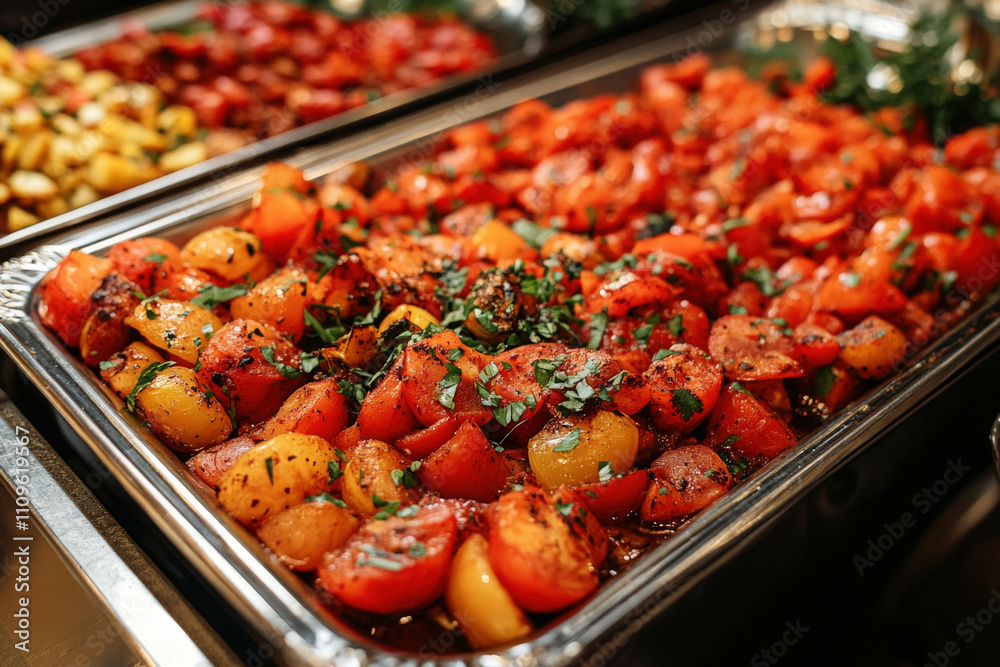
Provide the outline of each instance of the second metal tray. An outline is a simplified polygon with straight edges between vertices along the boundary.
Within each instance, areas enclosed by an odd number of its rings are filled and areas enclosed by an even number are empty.
[[[896,376],[836,415],[823,427],[691,520],[680,533],[653,549],[626,572],[605,584],[583,607],[548,626],[524,643],[490,652],[442,656],[433,652],[401,653],[375,644],[326,611],[306,584],[270,559],[253,536],[220,511],[214,497],[191,478],[174,454],[119,411],[120,402],[40,324],[35,313],[35,291],[41,279],[72,247],[98,254],[124,239],[156,234],[181,242],[201,229],[248,210],[259,181],[260,168],[220,179],[214,186],[76,232],[6,264],[0,270],[0,343],[54,404],[160,528],[213,586],[288,663],[362,665],[563,665],[581,661],[607,641],[622,643],[687,589],[733,555],[748,539],[972,364],[1000,339],[1000,301],[993,300],[918,356]],[[633,87],[643,66],[682,55],[704,29],[704,20],[720,15],[718,4],[702,14],[644,35],[646,43],[615,44],[495,89],[493,96],[469,96],[385,126],[379,131],[304,152],[289,160],[314,178],[361,159],[382,170],[429,155],[442,131],[457,124],[494,115],[522,100],[537,96],[553,105],[602,92],[620,92]],[[768,12],[746,11],[708,50],[729,62],[738,62],[737,45],[773,23]]]
[[[108,215],[164,192],[193,183],[210,175],[231,173],[264,156],[316,138],[365,124],[422,100],[470,85],[478,79],[488,84],[494,74],[528,61],[542,50],[547,32],[543,12],[529,0],[462,0],[456,4],[457,15],[468,24],[490,36],[498,50],[498,57],[485,69],[474,73],[447,77],[424,87],[407,90],[372,101],[361,107],[287,131],[137,186],[0,237],[0,249],[22,243]],[[195,18],[203,0],[182,0],[163,3],[62,31],[27,43],[58,57],[70,56],[79,49],[119,37],[122,21],[136,21],[152,29],[164,29],[180,25]],[[363,1],[360,5],[361,16],[365,15]]]

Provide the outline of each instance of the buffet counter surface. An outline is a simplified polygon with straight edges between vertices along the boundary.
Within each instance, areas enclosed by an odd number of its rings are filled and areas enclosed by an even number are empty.
[[[146,664],[203,665],[232,663],[235,657],[212,629],[138,547],[89,490],[88,483],[101,484],[104,478],[95,472],[85,482],[78,477],[12,403],[6,394],[0,392],[0,559],[0,619],[13,644],[0,643],[0,663],[7,665],[129,665]]]

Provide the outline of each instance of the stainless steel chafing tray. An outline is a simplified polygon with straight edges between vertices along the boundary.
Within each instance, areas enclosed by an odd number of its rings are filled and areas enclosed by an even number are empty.
[[[166,191],[190,184],[211,174],[231,172],[263,156],[324,135],[343,131],[352,126],[365,124],[424,99],[462,88],[481,77],[488,81],[493,74],[528,61],[542,50],[548,29],[542,11],[529,0],[463,0],[456,4],[458,15],[465,22],[489,35],[497,46],[498,56],[486,69],[474,73],[448,77],[421,88],[407,90],[375,100],[361,107],[296,128],[186,168],[0,237],[0,248],[12,246],[107,215]],[[153,29],[162,29],[182,25],[195,19],[203,0],[182,0],[158,4],[111,18],[68,29],[28,43],[58,57],[70,56],[79,49],[119,37],[123,20],[137,21]],[[365,10],[366,2],[350,2],[360,16],[375,15]]]
[[[1000,300],[993,299],[919,355],[896,376],[828,421],[823,427],[698,515],[677,535],[653,549],[626,572],[605,584],[590,601],[544,628],[529,641],[493,651],[460,655],[410,654],[375,645],[322,607],[310,587],[269,558],[254,537],[221,512],[212,494],[190,477],[175,455],[119,411],[120,402],[41,326],[35,313],[35,290],[40,280],[72,247],[99,254],[122,239],[156,234],[180,242],[208,226],[249,209],[261,173],[257,168],[220,179],[215,185],[89,226],[0,267],[0,343],[54,404],[153,521],[252,628],[290,664],[387,665],[563,665],[584,661],[604,641],[619,644],[746,544],[749,538],[973,364],[1000,339]],[[554,104],[597,93],[630,89],[644,66],[686,53],[723,8],[730,9],[731,26],[712,39],[710,50],[726,62],[738,62],[739,43],[751,44],[766,26],[774,27],[775,9],[755,10],[726,1],[677,23],[583,55],[488,92],[438,106],[369,133],[301,153],[289,160],[314,178],[362,158],[381,170],[427,156],[440,132],[456,124],[495,114],[526,98],[539,97]],[[821,7],[825,21],[830,8]]]

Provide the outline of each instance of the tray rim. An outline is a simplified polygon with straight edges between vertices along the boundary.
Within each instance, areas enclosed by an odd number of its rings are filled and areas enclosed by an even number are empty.
[[[585,648],[593,648],[616,627],[626,623],[629,631],[636,629],[659,608],[737,552],[739,546],[826,477],[863,450],[902,415],[916,408],[974,362],[977,354],[1000,340],[1000,300],[981,305],[977,312],[921,353],[917,361],[862,400],[857,402],[689,522],[677,536],[656,548],[626,573],[609,582],[577,613],[547,629],[533,639],[496,653],[449,655],[426,661],[352,643],[342,638],[314,636],[327,641],[322,647],[337,647],[337,658],[359,660],[359,664],[463,664],[462,659],[485,665],[520,664],[560,665],[579,659]],[[76,380],[60,347],[32,316],[32,293],[39,279],[70,246],[95,251],[125,237],[177,223],[147,218],[148,223],[127,233],[111,225],[65,238],[62,246],[47,246],[0,266],[0,344],[65,415],[99,455],[127,466],[115,473],[136,472],[142,461],[131,460],[103,433],[94,428],[96,419],[112,425],[106,407],[91,401],[79,415],[68,388],[57,383],[60,378]],[[261,612],[262,596],[239,601],[280,630],[291,649],[309,649],[285,620]],[[622,52],[624,61],[641,60],[652,50],[670,56],[666,43],[677,44],[687,33],[681,32],[657,43]],[[237,188],[204,200],[207,208],[241,196],[258,172],[249,172],[232,181]],[[664,592],[654,605],[629,622],[636,609],[636,593],[644,593],[643,603]],[[146,470],[170,476],[155,455]],[[308,166],[316,151],[301,154],[301,166]],[[229,545],[233,549],[254,557],[246,544]],[[202,552],[194,555],[211,561],[207,565],[226,566]],[[154,488],[154,502],[163,503],[162,489]],[[570,76],[560,80],[560,89],[574,85]],[[406,146],[410,139],[397,137],[389,143]],[[220,528],[225,522],[215,516],[209,525]],[[166,524],[170,518],[153,516]],[[136,447],[126,439],[125,447]]]

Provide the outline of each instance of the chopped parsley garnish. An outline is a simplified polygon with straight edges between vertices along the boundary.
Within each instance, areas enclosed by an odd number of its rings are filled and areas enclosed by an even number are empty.
[[[383,521],[396,514],[397,511],[401,503],[398,501],[387,502],[383,500],[381,505],[375,505],[382,508],[372,517],[375,521]],[[377,495],[372,494],[373,504]]]
[[[297,378],[303,374],[301,370],[293,366],[287,365],[277,359],[276,354],[276,346],[273,345],[269,346],[264,346],[260,347],[261,354],[268,363],[275,367],[282,376],[291,379]]]
[[[633,331],[633,336],[638,343],[643,347],[647,346],[648,340],[655,327],[661,321],[661,316],[657,313],[646,319],[646,324],[638,328]]]
[[[817,396],[824,397],[830,392],[836,379],[836,376],[831,366],[827,365],[820,368],[817,371],[814,384],[814,390]]]
[[[493,409],[494,416],[501,426],[507,426],[512,423],[520,420],[528,409],[534,409],[537,405],[537,401],[533,395],[528,395],[524,400],[511,402]]]
[[[901,229],[889,246],[889,250],[896,250],[907,239],[913,227],[907,223]]]
[[[415,474],[420,466],[420,461],[416,461],[406,468],[392,470],[390,474],[394,484],[398,486],[402,485],[405,489],[410,489],[419,485],[419,480]]]
[[[190,300],[191,304],[211,310],[220,304],[239,297],[245,296],[248,292],[247,286],[241,283],[228,287],[219,287],[213,284],[209,283],[199,287],[199,294]]]
[[[574,504],[573,502],[563,503],[565,502],[557,502],[555,506],[557,510],[561,515],[565,517],[569,517],[572,512]]]
[[[323,360],[322,357],[312,353],[307,353],[303,352],[300,357],[300,361],[301,371],[308,374],[313,372],[320,364]]]
[[[703,412],[703,404],[700,398],[694,395],[689,389],[682,388],[670,390],[672,396],[671,403],[678,411],[681,417],[685,421],[689,421],[695,414]]]
[[[566,355],[561,355],[553,359],[539,359],[533,362],[534,375],[539,384],[545,388],[553,374],[565,361]]]
[[[272,457],[267,457],[265,460],[265,464],[270,482],[273,486],[274,481],[273,476],[273,466],[274,462]]]
[[[420,507],[417,505],[410,505],[400,509],[396,512],[396,516],[403,518],[409,518],[415,516],[419,511]]]
[[[125,401],[127,410],[134,413],[136,399],[139,393],[150,385],[159,373],[176,363],[172,361],[164,362],[153,362],[144,369],[139,376],[135,385]]]
[[[608,273],[626,268],[634,268],[638,263],[638,258],[632,254],[626,254],[616,261],[602,263],[593,269],[593,273],[599,276],[602,276]]]
[[[457,389],[462,377],[462,372],[458,367],[451,363],[445,363],[446,374],[439,383],[435,392],[438,402],[446,408],[453,411],[455,407],[454,399]]]
[[[344,474],[341,468],[340,461],[330,460],[327,465],[328,475],[328,483],[332,484]]]
[[[511,224],[511,229],[523,239],[527,243],[536,249],[540,249],[546,240],[556,233],[556,230],[542,227],[526,219],[520,219]]]
[[[364,386],[353,383],[346,379],[341,379],[339,383],[338,392],[351,401],[356,409],[360,408],[360,404],[364,400],[366,393]]]
[[[600,313],[595,313],[591,316],[589,334],[587,349],[595,350],[599,348],[608,324],[608,316],[607,309],[603,309]]]
[[[750,268],[745,270],[741,273],[740,278],[757,284],[764,296],[771,297],[778,295],[783,291],[784,286],[780,287],[776,286],[773,274],[770,268],[766,267]]]
[[[571,451],[579,445],[580,442],[581,428],[574,428],[569,433],[562,437],[552,450],[554,452],[566,452]]]
[[[668,321],[668,330],[671,335],[676,337],[682,335],[686,330],[683,324],[683,317],[681,314],[677,314]]]
[[[859,274],[852,272],[844,272],[839,274],[838,279],[845,286],[851,288],[855,288],[859,286],[861,281],[861,277]]]
[[[332,344],[336,342],[345,332],[344,327],[339,322],[329,327],[325,327],[307,308],[303,308],[303,316],[305,324],[310,327],[323,343]]]
[[[752,396],[753,394],[742,386],[739,382],[732,382],[730,386],[733,389],[737,391],[747,395]]]
[[[362,318],[355,323],[356,326],[369,326],[374,324],[380,318],[382,311],[382,306],[383,290],[380,289],[376,291],[373,296],[374,304],[373,308]]]
[[[330,271],[337,265],[338,260],[337,256],[327,251],[320,251],[315,253],[314,258],[315,261],[323,267],[317,277],[317,282],[323,278]]]
[[[383,556],[372,555],[365,557],[359,557],[355,564],[356,567],[370,566],[389,571],[400,571],[403,567],[402,563]]]
[[[734,229],[744,227],[750,224],[748,220],[744,218],[737,218],[729,220],[722,223],[722,232],[728,232]]]
[[[304,498],[304,502],[327,502],[343,509],[348,508],[345,502],[332,496],[329,494],[324,492],[313,496],[308,496]]]
[[[784,318],[772,318],[771,322],[775,325],[779,327],[784,335],[791,336],[794,332],[789,326],[787,320]]]
[[[744,258],[738,251],[738,244],[732,243],[728,245],[726,253],[726,259],[727,263],[730,267],[734,267],[743,262]]]

